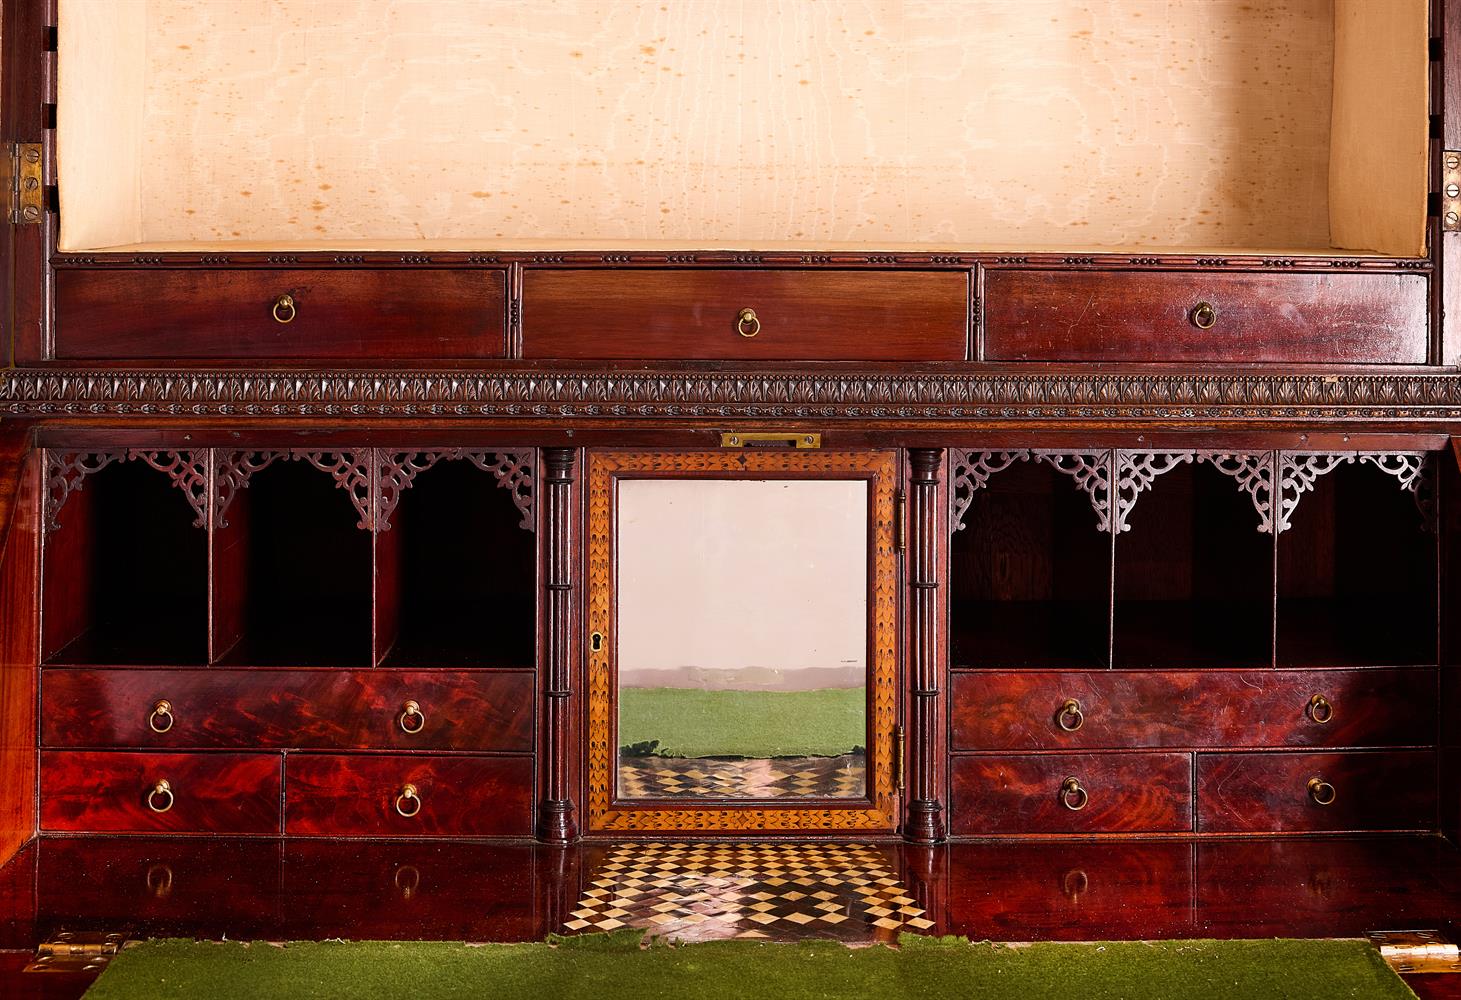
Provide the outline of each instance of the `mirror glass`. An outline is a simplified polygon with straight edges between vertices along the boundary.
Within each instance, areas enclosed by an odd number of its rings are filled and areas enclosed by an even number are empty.
[[[866,480],[764,480],[625,479],[618,484],[617,567],[618,795],[624,799],[739,798],[859,798],[867,795],[868,487]]]

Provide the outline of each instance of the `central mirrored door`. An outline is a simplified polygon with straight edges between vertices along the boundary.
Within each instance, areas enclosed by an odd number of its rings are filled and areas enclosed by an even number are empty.
[[[698,453],[603,452],[590,456],[589,678],[590,700],[590,826],[607,830],[748,830],[841,829],[892,830],[895,817],[893,759],[896,554],[892,551],[896,461],[890,452],[702,452]]]

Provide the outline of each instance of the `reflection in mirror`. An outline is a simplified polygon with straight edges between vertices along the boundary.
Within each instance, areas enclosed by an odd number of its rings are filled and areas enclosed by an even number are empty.
[[[731,798],[859,798],[867,795],[868,487],[862,480],[630,480],[619,482],[617,536],[618,794],[625,799]]]

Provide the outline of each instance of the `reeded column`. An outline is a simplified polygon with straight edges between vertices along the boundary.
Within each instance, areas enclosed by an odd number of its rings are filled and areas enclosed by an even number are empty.
[[[574,538],[573,495],[574,450],[556,448],[543,450],[539,482],[542,488],[542,524],[545,535],[544,581],[544,650],[541,668],[543,675],[543,726],[540,747],[543,796],[538,809],[538,840],[551,844],[568,844],[578,840],[578,830],[570,788],[572,757],[579,749],[572,730],[571,702],[572,690],[572,615]]]
[[[911,844],[930,845],[943,841],[945,834],[938,786],[942,749],[940,662],[940,523],[937,504],[942,449],[913,449],[909,451],[911,465],[909,507],[908,577],[909,581],[909,677],[911,693],[906,755],[908,800],[905,813],[904,839]]]

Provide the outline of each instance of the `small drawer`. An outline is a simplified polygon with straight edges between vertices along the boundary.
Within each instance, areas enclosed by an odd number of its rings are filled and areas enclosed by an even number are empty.
[[[209,754],[45,751],[40,759],[40,828],[49,832],[129,833],[217,833],[278,835],[280,831],[281,757],[275,754]]]
[[[1230,833],[1300,831],[1433,830],[1437,825],[1436,755],[1431,751],[1379,751],[1340,753],[1199,754],[1197,766],[1198,832]]]
[[[1084,754],[1024,756],[955,756],[951,763],[950,828],[954,835],[1049,833],[1170,832],[1191,831],[1191,758],[1185,753],[1156,753],[1148,754]]]
[[[1065,271],[990,269],[984,279],[983,351],[987,360],[1181,362],[1231,362],[1422,364],[1427,360],[1427,284],[1425,276],[1405,274],[1306,274]]]
[[[502,358],[506,353],[504,272],[460,269],[384,270],[278,269],[242,270],[180,269],[99,270],[62,268],[55,273],[55,356],[58,360],[129,359],[356,359],[380,361]]]
[[[489,757],[388,754],[343,756],[295,753],[287,761],[286,834],[304,836],[454,836],[471,837],[526,836],[532,832],[534,770],[532,757]]]
[[[1159,747],[1268,747],[1428,745],[1435,742],[1435,668],[1306,671],[1072,671],[956,672],[951,682],[953,747],[962,750],[1048,750]]]
[[[501,751],[532,750],[535,685],[532,671],[427,671],[316,669],[118,669],[46,668],[42,680],[42,741],[48,747],[393,749]]]
[[[698,269],[667,270],[529,269],[523,277],[523,356],[533,359],[908,361],[964,360],[968,353],[968,275],[961,271],[716,270]]]

